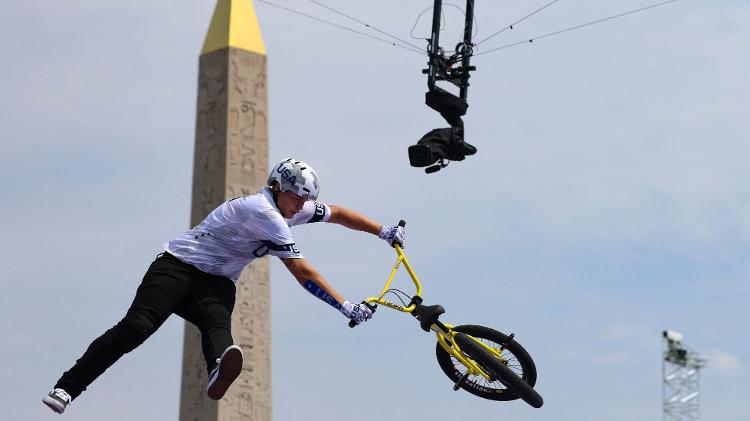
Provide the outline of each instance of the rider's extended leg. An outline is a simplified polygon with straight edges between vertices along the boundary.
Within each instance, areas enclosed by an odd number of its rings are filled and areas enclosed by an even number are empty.
[[[207,368],[209,372],[216,366],[216,361],[227,348],[233,344],[233,339],[231,333],[231,316],[235,301],[235,286],[233,282],[226,278],[201,273],[191,278],[190,297],[181,303],[175,311],[177,315],[197,326],[201,333],[202,348]]]
[[[186,293],[188,284],[187,279],[188,271],[181,262],[169,255],[162,255],[153,262],[146,273],[131,306],[122,320],[92,342],[88,348],[71,369],[65,372],[54,387],[63,389],[74,399],[78,396],[100,375],[123,355],[133,350],[141,344],[163,324]]]
[[[231,316],[235,299],[235,287],[233,282],[227,278],[218,277],[201,273],[191,278],[191,291],[188,298],[174,312],[197,326],[201,333],[202,347],[208,373],[207,395],[212,399],[218,400],[222,398],[230,386],[240,374],[243,366],[243,358],[241,349],[233,343],[231,332]]]

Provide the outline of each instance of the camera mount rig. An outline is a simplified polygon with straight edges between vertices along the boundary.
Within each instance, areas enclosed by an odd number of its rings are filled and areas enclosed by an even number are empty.
[[[421,71],[428,76],[428,91],[425,95],[426,105],[438,112],[448,123],[451,127],[435,129],[424,135],[416,144],[409,147],[409,157],[411,165],[415,167],[426,167],[425,173],[433,173],[447,166],[449,161],[462,161],[466,156],[476,154],[476,148],[464,141],[464,125],[461,117],[465,115],[468,107],[467,99],[470,74],[476,67],[470,65],[470,59],[473,54],[472,34],[474,15],[474,0],[467,0],[466,7],[463,41],[457,44],[452,55],[446,56],[445,50],[439,45],[439,36],[442,11],[442,0],[435,0],[434,4],[431,35],[427,49],[429,59],[427,68]],[[447,81],[459,88],[459,95],[457,96],[437,86],[437,81]]]

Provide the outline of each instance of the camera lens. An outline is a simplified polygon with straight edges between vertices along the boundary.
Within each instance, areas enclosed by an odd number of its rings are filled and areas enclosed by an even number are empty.
[[[409,147],[408,152],[410,164],[415,167],[424,167],[430,165],[436,161],[436,158],[434,158],[432,152],[429,147],[421,144],[417,144]]]

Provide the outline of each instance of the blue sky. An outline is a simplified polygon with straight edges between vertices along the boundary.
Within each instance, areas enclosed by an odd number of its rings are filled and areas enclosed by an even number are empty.
[[[423,104],[425,58],[256,3],[268,53],[271,162],[291,155],[312,163],[321,175],[321,200],[354,208],[385,224],[408,220],[407,254],[425,286],[425,299],[446,306],[445,320],[454,324],[482,324],[515,334],[536,360],[545,406],[537,411],[520,402],[496,403],[453,392],[434,359],[434,341],[409,318],[383,310],[363,328],[350,330],[341,316],[310,297],[276,260],[272,261],[273,391],[275,420],[325,420],[333,414],[367,420],[395,417],[418,407],[421,418],[492,417],[520,420],[648,420],[661,418],[661,330],[675,329],[710,362],[702,374],[702,418],[741,421],[750,411],[750,344],[744,323],[750,291],[750,188],[748,184],[750,73],[750,2],[683,0],[651,11],[476,57],[466,121],[467,138],[480,152],[429,177],[408,165],[406,147],[443,121]],[[5,420],[53,419],[39,400],[96,336],[121,319],[149,262],[167,240],[188,229],[198,56],[215,3],[207,1],[107,3],[73,0],[62,2],[27,1],[5,5],[0,21],[3,58],[0,104],[3,147],[0,264],[4,375],[0,396]],[[107,371],[63,416],[76,420],[177,420],[183,322],[174,316],[148,342]],[[352,302],[379,291],[392,262],[392,252],[380,240],[334,226],[318,225],[298,228],[294,235],[305,256]],[[487,49],[650,4],[639,0],[602,1],[560,2],[479,47]],[[416,16],[433,2],[351,2],[328,0],[328,4],[401,37],[408,37]],[[544,3],[476,2],[480,40]],[[347,25],[351,24],[307,1],[277,1],[286,5]],[[445,46],[458,37],[460,12],[448,9]],[[429,13],[415,28],[426,34]]]

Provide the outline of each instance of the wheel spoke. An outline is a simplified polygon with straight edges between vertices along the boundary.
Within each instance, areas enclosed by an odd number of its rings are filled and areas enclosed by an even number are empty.
[[[521,346],[513,341],[509,341],[507,336],[491,329],[480,326],[470,326],[457,326],[456,331],[466,334],[482,344],[482,348],[486,348],[496,355],[495,359],[511,372],[526,381],[533,385],[536,379],[536,374],[532,360]],[[511,392],[500,380],[503,373],[489,367],[485,368],[484,363],[479,365],[484,372],[492,376],[489,380],[480,374],[466,376],[460,387],[471,393],[488,399],[499,400],[509,400],[518,399],[516,391]],[[451,380],[455,383],[470,371],[463,363],[444,349],[438,344],[437,352],[440,365]]]
[[[498,352],[504,359],[503,363],[513,370],[520,378],[523,374],[523,368],[515,355],[501,345],[487,338],[476,338],[482,343]],[[508,388],[498,380],[488,381],[484,376],[478,375],[473,375],[468,378],[465,384],[473,384],[479,387],[504,391]],[[456,357],[450,356],[453,365],[460,374],[464,375],[468,370]]]

